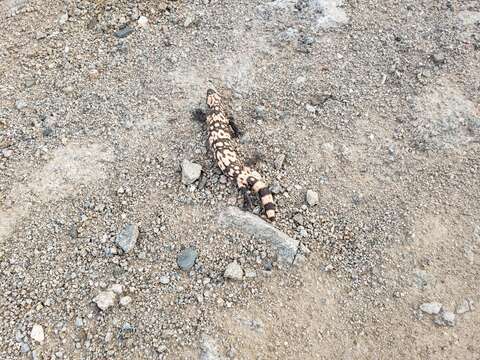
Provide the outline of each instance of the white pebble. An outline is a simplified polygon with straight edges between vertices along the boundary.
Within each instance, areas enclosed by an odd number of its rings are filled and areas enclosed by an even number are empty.
[[[34,324],[31,331],[31,338],[36,341],[40,343],[43,343],[45,337],[44,335],[44,331],[42,326],[37,324]]]
[[[161,284],[166,285],[170,282],[170,280],[168,276],[166,275],[162,275],[164,276],[161,276],[159,280]]]
[[[117,294],[121,294],[123,291],[123,285],[119,284],[113,284],[110,288],[113,292]]]
[[[15,106],[17,110],[21,110],[26,107],[27,107],[27,103],[23,100],[18,100],[15,102]]]
[[[317,205],[319,201],[319,197],[318,193],[312,190],[307,190],[306,195],[306,199],[307,203],[311,206],[313,206]]]
[[[146,27],[148,24],[148,18],[144,16],[140,16],[137,22],[140,27]]]
[[[442,309],[442,304],[441,304],[437,302],[434,302],[430,303],[425,303],[420,305],[420,310],[428,314],[432,315],[440,313],[441,307]]]
[[[235,280],[242,280],[243,278],[243,271],[240,265],[235,261],[229,264],[228,264],[225,270],[224,275],[225,278]]]
[[[129,296],[125,296],[121,298],[119,302],[121,306],[126,306],[132,302],[132,298]]]
[[[108,291],[104,291],[98,294],[93,300],[97,305],[100,310],[104,311],[108,309],[110,307],[114,305],[115,298],[116,296],[114,292],[109,290]]]

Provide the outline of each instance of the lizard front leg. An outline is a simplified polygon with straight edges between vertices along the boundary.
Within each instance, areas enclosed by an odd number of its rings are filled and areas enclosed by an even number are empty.
[[[242,133],[239,129],[233,117],[231,116],[228,118],[230,127],[232,130],[232,132],[233,136],[238,138],[239,137],[243,134]]]

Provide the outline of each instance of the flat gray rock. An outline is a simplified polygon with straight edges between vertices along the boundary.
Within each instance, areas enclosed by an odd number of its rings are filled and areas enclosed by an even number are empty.
[[[224,227],[237,229],[245,233],[262,239],[266,241],[277,251],[279,260],[284,263],[292,264],[298,251],[299,242],[295,240],[265,221],[259,217],[251,213],[243,211],[236,207],[228,207],[219,215],[219,223]]]
[[[117,236],[115,242],[126,254],[133,249],[135,245],[139,235],[139,231],[137,225],[133,224],[127,224]]]

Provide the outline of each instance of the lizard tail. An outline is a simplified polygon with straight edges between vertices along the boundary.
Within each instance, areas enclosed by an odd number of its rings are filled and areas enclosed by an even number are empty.
[[[273,198],[271,191],[266,184],[262,181],[254,178],[250,178],[249,184],[251,189],[254,193],[258,193],[267,218],[270,221],[275,221],[275,206]]]

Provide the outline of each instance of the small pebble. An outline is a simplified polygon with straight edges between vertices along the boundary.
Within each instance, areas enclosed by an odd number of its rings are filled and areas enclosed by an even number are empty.
[[[296,214],[293,218],[294,222],[298,225],[302,225],[304,224],[304,220],[302,215],[300,213]]]
[[[44,339],[45,339],[43,327],[41,325],[35,324],[34,324],[31,331],[31,338],[36,341],[40,343],[43,343]]]
[[[130,27],[128,25],[119,30],[114,33],[114,36],[118,38],[124,38],[131,34],[134,30],[134,29]]]
[[[61,15],[60,16],[58,20],[58,21],[60,25],[64,25],[67,21],[69,16],[68,17],[68,13],[65,13]]]
[[[443,311],[435,317],[434,322],[436,325],[443,326],[451,326],[451,327],[455,325],[455,314],[449,311]]]
[[[17,330],[15,334],[15,339],[17,342],[21,342],[23,340],[24,336],[24,334],[19,330]]]
[[[319,197],[318,193],[312,190],[307,190],[306,195],[306,199],[307,203],[311,206],[313,206],[317,205],[319,201]]]
[[[125,296],[120,298],[119,302],[121,306],[126,306],[128,305],[132,302],[132,298],[129,296]]]
[[[284,190],[278,182],[274,182],[270,189],[271,189],[272,193],[274,194],[278,194],[283,192]]]
[[[439,314],[442,307],[442,304],[441,304],[437,302],[433,302],[429,303],[424,303],[420,305],[420,310],[428,314],[434,315],[435,314]]]
[[[266,110],[264,106],[257,106],[255,109],[255,117],[258,119],[264,119]]]
[[[280,170],[285,162],[286,156],[285,154],[281,154],[277,156],[274,162],[274,165],[277,170]]]
[[[42,358],[41,353],[39,349],[34,349],[31,354],[32,358],[32,360],[42,360]]]
[[[25,87],[28,88],[33,87],[31,86],[35,85],[35,79],[33,78],[29,78],[25,80]]]
[[[298,34],[298,30],[295,29],[291,27],[283,31],[278,35],[278,39],[283,42],[289,42],[297,38]]]
[[[444,64],[446,60],[444,55],[439,53],[435,53],[437,54],[433,54],[431,57],[434,63],[438,65],[443,64]]]
[[[18,100],[15,102],[15,106],[17,110],[21,110],[25,108],[26,106],[27,108],[27,103],[23,100]]]
[[[196,249],[195,249],[191,247],[184,249],[177,257],[177,264],[182,270],[186,271],[190,270],[193,266],[198,256]]]
[[[193,183],[199,178],[201,174],[202,166],[188,160],[183,160],[181,167],[182,167],[182,181],[185,185],[189,185]]]
[[[140,16],[137,22],[139,26],[143,28],[147,26],[148,24],[148,18],[144,16]]]
[[[43,131],[43,133],[42,131],[43,136],[47,137],[53,134],[53,129],[50,127],[46,127]]]
[[[194,23],[195,19],[195,17],[191,15],[188,15],[185,20],[183,25],[184,25],[185,28],[188,27]]]
[[[453,312],[447,311],[443,311],[441,315],[442,319],[447,326],[454,326],[455,324],[455,315]]]
[[[315,39],[311,36],[306,36],[304,35],[299,38],[300,42],[305,45],[312,45],[315,41]]]
[[[104,339],[105,342],[108,343],[113,339],[113,333],[111,332],[107,332]]]
[[[165,285],[169,284],[170,280],[170,278],[166,275],[162,275],[164,276],[161,276],[159,280],[161,284]]]
[[[110,307],[114,305],[115,298],[116,296],[114,292],[110,290],[106,291],[104,291],[98,294],[93,300],[96,304],[100,310],[104,311],[108,309]]]
[[[22,342],[20,346],[20,352],[24,353],[28,353],[30,350],[30,346],[26,343]]]
[[[113,292],[117,294],[121,294],[123,291],[123,285],[119,284],[113,284],[110,288]]]
[[[90,70],[88,75],[89,75],[90,80],[94,80],[98,78],[99,77],[99,73],[97,69],[92,69]]]
[[[117,236],[115,241],[116,245],[120,247],[126,254],[133,249],[136,243],[139,233],[138,226],[134,224],[127,224],[121,231]]]
[[[3,157],[8,158],[12,156],[13,155],[13,151],[10,149],[3,149],[1,152],[1,153]]]
[[[473,302],[469,299],[464,299],[461,303],[457,305],[456,309],[456,313],[459,314],[463,314],[465,313],[473,310]]]
[[[243,271],[241,266],[235,261],[227,265],[227,266],[224,273],[224,277],[228,279],[237,280],[242,280],[243,278]]]
[[[264,264],[264,269],[267,271],[271,271],[273,268],[273,264],[271,260],[266,260]]]

